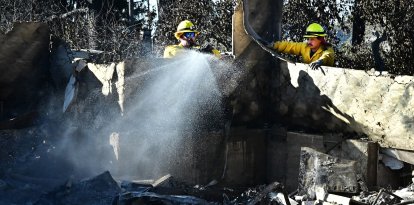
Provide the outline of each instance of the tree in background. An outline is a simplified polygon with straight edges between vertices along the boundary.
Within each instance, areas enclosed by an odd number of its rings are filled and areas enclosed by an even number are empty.
[[[380,1],[363,1],[362,5],[363,9],[363,15],[365,16],[367,23],[371,28],[371,33],[377,31],[382,34],[386,33],[389,51],[383,52],[386,69],[393,73],[414,74],[413,64],[414,66],[414,24],[412,23],[414,20],[414,7],[410,1],[398,0],[390,0],[386,2]]]
[[[241,0],[203,0],[197,1],[175,0],[158,0],[159,6],[159,23],[155,25],[155,12],[149,12],[149,8],[139,1],[111,0],[0,0],[0,32],[4,33],[11,30],[14,22],[26,22],[35,21],[48,23],[54,37],[62,39],[67,42],[72,49],[96,49],[105,51],[104,61],[120,60],[128,57],[145,55],[147,51],[142,52],[142,42],[146,32],[156,30],[154,41],[157,46],[156,51],[159,55],[166,45],[178,43],[173,34],[179,22],[186,19],[193,21],[200,32],[199,43],[207,42],[222,51],[231,51],[232,16],[234,5]],[[412,67],[414,63],[414,23],[414,7],[409,1],[397,0],[389,0],[385,1],[375,0],[366,1],[358,0],[333,1],[328,0],[284,0],[282,25],[283,39],[301,41],[306,26],[313,22],[317,22],[325,26],[330,38],[329,41],[335,46],[337,57],[336,66],[359,69],[369,69],[375,67],[373,53],[378,53],[382,56],[385,70],[397,74],[414,74]],[[370,45],[376,39],[375,30],[380,34],[378,38],[387,39],[379,46]],[[128,3],[132,3],[132,14],[128,13],[129,7]],[[378,48],[381,50],[372,52],[372,48]]]
[[[414,24],[410,23],[414,21],[414,7],[409,1],[395,0],[382,1],[378,0],[365,1],[359,0],[336,1],[322,0],[318,1],[308,0],[284,0],[282,31],[284,34],[283,38],[299,41],[303,40],[302,36],[307,25],[312,22],[318,22],[325,25],[331,41],[334,45],[336,49],[337,61],[336,66],[359,69],[369,69],[375,67],[373,53],[378,53],[378,51],[372,51],[372,47],[376,48],[379,46],[371,46],[371,44],[376,38],[374,34],[376,31],[380,33],[379,39],[386,32],[386,40],[379,52],[383,58],[385,70],[395,74],[414,74],[412,67],[414,64],[414,52],[413,48],[414,44]]]
[[[0,13],[1,17],[0,26],[0,32],[5,33],[11,30],[14,22],[44,22],[48,24],[53,38],[60,39],[68,43],[70,49],[95,49],[104,51],[101,61],[105,62],[124,59],[124,58],[139,55],[141,50],[144,30],[151,30],[154,25],[155,12],[150,12],[146,6],[137,2],[132,3],[134,12],[129,17],[128,8],[128,2],[125,0],[16,0],[12,1],[8,0],[0,0]]]
[[[165,46],[178,43],[177,39],[175,39],[174,34],[179,23],[183,20],[191,20],[195,25],[197,30],[201,32],[197,42],[201,44],[208,43],[223,52],[231,50],[232,17],[235,0],[219,0],[215,1],[209,0],[189,1],[181,0],[159,0],[159,19],[155,39],[156,45],[159,46],[157,49],[159,55],[162,56],[161,53]]]

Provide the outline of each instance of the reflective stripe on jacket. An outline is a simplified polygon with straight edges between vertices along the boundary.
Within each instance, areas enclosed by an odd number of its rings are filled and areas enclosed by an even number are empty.
[[[180,44],[176,45],[170,45],[165,48],[164,53],[164,58],[172,58],[178,55],[184,51],[185,51],[186,48],[185,48]],[[213,49],[212,52],[216,57],[220,58],[221,56],[220,51],[216,50],[218,49]],[[198,49],[201,47],[199,46],[195,46],[191,48],[189,49]]]
[[[311,49],[305,42],[294,42],[282,41],[278,41],[274,43],[273,48],[278,51],[278,52],[291,54],[296,55],[301,55],[304,63],[310,63],[320,59],[323,61],[323,65],[328,66],[333,66],[334,64],[334,60],[335,56],[334,51],[332,47],[329,47],[325,49],[324,50],[322,46],[312,55],[314,56],[310,57]]]

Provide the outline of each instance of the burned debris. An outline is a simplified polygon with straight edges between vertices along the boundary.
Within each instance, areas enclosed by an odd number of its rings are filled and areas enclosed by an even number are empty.
[[[37,205],[64,204],[74,204],[72,205],[81,204],[88,204],[92,205],[105,204],[110,204],[114,196],[115,195],[120,192],[120,189],[116,182],[112,177],[109,172],[105,172],[91,179],[84,180],[76,183],[71,178],[61,186],[59,186],[53,190],[46,194],[40,197],[38,201],[33,204]]]
[[[157,179],[143,179],[129,180],[119,176],[113,177],[108,171],[91,178],[79,179],[72,177],[59,177],[56,173],[63,173],[62,169],[50,167],[50,171],[55,170],[56,172],[46,174],[36,173],[28,167],[35,163],[44,163],[39,160],[46,156],[41,152],[50,148],[49,143],[44,143],[41,139],[32,145],[41,144],[33,151],[32,146],[20,147],[14,147],[15,153],[2,153],[2,160],[6,154],[14,155],[13,159],[9,160],[9,165],[3,164],[2,168],[9,167],[9,170],[2,171],[2,178],[0,182],[0,194],[2,204],[25,204],[29,203],[38,205],[61,204],[109,204],[113,205],[154,204],[270,204],[282,205],[309,204],[362,204],[371,205],[406,204],[414,203],[414,186],[413,181],[403,188],[374,187],[367,187],[360,169],[357,169],[357,160],[343,159],[305,147],[301,148],[298,164],[298,191],[286,189],[282,183],[276,182],[246,187],[226,185],[225,180],[214,180],[203,185],[191,183],[180,176],[178,177],[168,174]],[[34,138],[26,133],[31,133],[37,137],[46,134],[34,129],[20,131],[20,141],[8,141],[8,145],[24,145],[23,141]],[[2,134],[2,140],[7,139],[11,140],[15,137],[11,134],[7,136]],[[410,171],[410,176],[397,174],[397,178],[401,177],[413,179]],[[346,140],[340,147],[344,148],[349,147],[345,143],[353,143]],[[229,160],[235,159],[234,153],[230,151]],[[51,163],[54,159],[49,157],[46,163]],[[382,178],[378,178],[378,184],[384,183]],[[11,196],[18,196],[19,200],[11,198]],[[404,166],[410,167],[411,165],[404,162]],[[385,174],[378,172],[379,177]],[[1,151],[8,150],[4,146]],[[58,161],[57,166],[63,166]],[[53,164],[43,164],[47,167]],[[342,151],[337,147],[336,152]],[[235,139],[229,143],[236,143]],[[339,157],[339,153],[333,153]]]

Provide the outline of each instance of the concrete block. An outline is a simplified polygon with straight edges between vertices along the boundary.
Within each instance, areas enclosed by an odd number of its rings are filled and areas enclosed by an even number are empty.
[[[296,132],[287,132],[283,127],[277,127],[270,130],[270,134],[267,138],[267,181],[270,182],[277,181],[283,183],[288,192],[292,192],[297,189],[298,185],[300,154],[301,147],[310,147],[316,150],[323,152],[334,147],[336,145],[342,140],[342,136],[333,134],[315,135]]]
[[[358,193],[358,186],[356,170],[356,161],[342,159],[328,155],[307,147],[303,147],[301,150],[299,182],[299,195],[303,195],[306,194],[312,198],[315,198],[316,191],[316,187],[326,187],[327,192]]]
[[[310,147],[318,151],[323,152],[325,149],[323,145],[323,135],[313,135],[302,133],[288,132],[287,135],[286,151],[287,151],[285,176],[286,176],[285,188],[288,192],[292,192],[298,188],[298,182],[299,170],[301,147]]]
[[[378,153],[379,148],[377,143],[367,141],[350,139],[343,142],[335,149],[333,149],[327,154],[344,159],[353,160],[357,162],[357,173],[361,175],[364,181],[368,187],[372,187],[376,186],[377,182]]]

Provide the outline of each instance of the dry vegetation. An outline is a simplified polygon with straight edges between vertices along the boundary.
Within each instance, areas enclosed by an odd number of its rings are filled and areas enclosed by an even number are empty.
[[[134,16],[132,21],[128,14],[128,0],[110,0],[89,2],[85,0],[0,0],[0,31],[4,33],[10,30],[15,22],[35,21],[46,22],[50,25],[52,35],[67,42],[72,49],[96,49],[106,51],[105,61],[121,59],[127,57],[143,55],[141,45],[144,30],[155,31],[152,39],[154,43],[155,52],[158,57],[166,45],[178,43],[173,35],[177,25],[181,20],[186,19],[193,21],[202,33],[198,42],[207,42],[222,51],[231,51],[231,17],[237,0],[220,0],[216,1],[206,0],[195,1],[177,0],[160,0],[158,22],[155,21],[156,14],[145,11],[145,4],[139,3],[135,4]],[[397,0],[379,1],[346,0],[339,3],[335,1],[325,0],[315,2],[311,0],[284,0],[282,33],[284,39],[299,41],[303,40],[302,35],[307,25],[312,22],[318,22],[325,26],[330,36],[330,42],[334,44],[337,52],[337,59],[336,66],[360,69],[369,69],[375,66],[371,42],[377,38],[373,35],[377,30],[379,37],[384,36],[385,41],[380,44],[379,51],[384,61],[385,70],[397,74],[413,74],[414,54],[413,46],[414,42],[413,21],[414,16],[413,5],[408,1]]]
[[[318,22],[325,26],[329,33],[330,41],[336,46],[337,54],[337,66],[359,69],[369,69],[375,67],[374,59],[372,53],[371,42],[377,38],[373,34],[377,31],[381,37],[385,34],[386,40],[381,45],[380,52],[385,64],[385,70],[395,74],[414,74],[412,67],[414,63],[414,33],[412,32],[414,24],[410,23],[414,21],[414,7],[410,1],[394,0],[383,1],[375,0],[371,1],[353,0],[348,0],[335,3],[338,1],[322,0],[312,4],[313,0],[284,0],[283,26],[282,30],[286,38],[290,37],[294,40],[302,40],[302,35],[308,24],[312,22]]]

